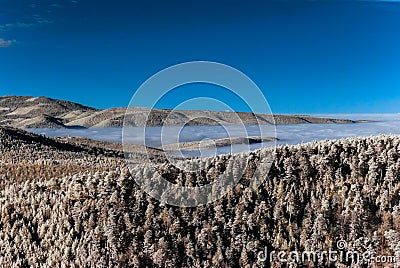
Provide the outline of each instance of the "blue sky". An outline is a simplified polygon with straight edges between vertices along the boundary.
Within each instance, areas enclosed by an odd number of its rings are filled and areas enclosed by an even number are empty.
[[[263,91],[274,113],[400,113],[400,2],[394,1],[251,1],[230,0],[176,1],[160,1],[52,0],[0,0],[0,95],[21,95],[46,96],[74,101],[87,105],[102,108],[127,106],[135,90],[150,76],[171,65],[194,60],[203,60],[220,62],[236,68],[248,75]],[[194,97],[217,97],[237,110],[247,110],[242,102],[225,93],[223,89],[201,85],[181,87],[172,95],[160,102],[160,106],[170,108],[182,101]],[[212,109],[216,107],[192,107]]]

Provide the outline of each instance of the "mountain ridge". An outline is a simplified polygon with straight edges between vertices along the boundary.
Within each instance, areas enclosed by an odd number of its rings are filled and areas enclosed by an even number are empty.
[[[232,125],[243,124],[247,125],[268,124],[303,124],[316,123],[320,124],[333,123],[345,124],[358,122],[352,120],[316,117],[301,115],[284,115],[256,114],[248,112],[234,112],[218,111],[196,110],[175,110],[142,108],[138,107],[132,108],[120,108],[98,109],[69,101],[50,98],[43,96],[36,97],[30,96],[4,96],[0,98],[0,125],[25,129],[30,128],[77,128],[100,127],[120,127],[124,126],[124,119],[126,115],[130,122],[128,126],[151,126],[196,125]]]

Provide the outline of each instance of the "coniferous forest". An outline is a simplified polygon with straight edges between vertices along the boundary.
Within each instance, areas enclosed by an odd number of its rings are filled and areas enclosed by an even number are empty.
[[[278,147],[270,172],[263,184],[254,192],[247,187],[252,181],[251,170],[246,172],[240,182],[222,198],[212,203],[192,208],[184,208],[161,204],[138,187],[133,176],[146,176],[142,167],[130,174],[123,158],[100,149],[93,150],[64,146],[59,140],[52,143],[46,137],[33,141],[23,138],[24,133],[1,129],[0,156],[1,215],[0,226],[0,262],[2,267],[268,267],[304,267],[398,267],[400,263],[365,263],[347,259],[333,263],[321,258],[292,263],[260,258],[260,252],[285,251],[303,251],[338,250],[337,240],[346,241],[346,250],[373,251],[377,255],[400,256],[400,138],[396,136],[382,136],[315,142],[293,146]],[[206,171],[188,180],[182,175],[175,173],[172,179],[176,182],[196,184],[196,180],[203,182],[213,177],[217,169],[221,170],[227,157],[221,157],[210,162]],[[257,159],[260,151],[238,155],[244,159]]]

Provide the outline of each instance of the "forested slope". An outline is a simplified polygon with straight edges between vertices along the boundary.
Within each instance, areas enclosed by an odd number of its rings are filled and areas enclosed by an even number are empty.
[[[249,184],[251,177],[246,175],[242,180],[228,195],[214,203],[193,208],[179,208],[161,204],[140,190],[126,168],[105,168],[121,162],[99,155],[97,162],[98,171],[80,171],[74,175],[66,174],[49,178],[34,177],[24,180],[16,178],[19,174],[0,174],[1,187],[0,260],[1,265],[20,267],[41,267],[45,264],[50,267],[153,267],[262,267],[269,264],[257,258],[258,252],[266,250],[318,250],[337,249],[336,241],[341,240],[347,241],[347,248],[362,251],[369,249],[375,250],[377,254],[393,254],[400,249],[400,136],[381,136],[366,138],[353,138],[335,141],[325,141],[277,148],[276,157],[269,176],[256,192],[244,187]],[[326,266],[323,260],[306,262],[307,266]],[[276,260],[271,264],[282,267],[288,265]],[[204,176],[216,170],[211,166]],[[352,263],[341,263],[344,267]]]

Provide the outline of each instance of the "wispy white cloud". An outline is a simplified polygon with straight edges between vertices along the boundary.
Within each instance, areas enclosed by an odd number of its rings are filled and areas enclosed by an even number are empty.
[[[0,38],[0,48],[4,48],[9,47],[15,43],[17,41],[15,40],[6,40],[2,38]]]
[[[25,29],[35,29],[41,27],[45,25],[54,23],[55,22],[49,18],[55,16],[50,14],[50,15],[44,12],[51,13],[58,9],[62,9],[68,7],[68,3],[73,6],[78,3],[78,0],[61,0],[59,1],[55,1],[51,4],[48,3],[44,4],[40,2],[37,2],[29,4],[30,12],[23,14],[21,14],[19,18],[14,16],[14,21],[9,21],[6,23],[0,24],[0,34],[9,36],[11,34],[15,31]],[[0,48],[8,47],[12,45],[17,42],[15,40],[0,38]]]
[[[49,24],[53,23],[53,21],[42,17],[43,16],[37,15],[33,15],[31,20],[28,22],[16,22],[10,23],[0,24],[0,32],[10,31],[16,29],[25,28],[29,28],[45,24]]]
[[[56,3],[52,3],[54,4],[50,4],[49,7],[52,8],[64,8],[64,6],[60,4]]]
[[[51,20],[45,19],[41,19],[43,20],[39,20],[38,19],[37,24],[50,24],[54,22]]]
[[[34,22],[33,23],[34,25],[39,24],[49,24],[53,23],[53,21],[45,18],[38,14],[36,14],[32,15],[32,17]]]
[[[9,30],[13,28],[27,28],[31,27],[35,25],[35,23],[15,22],[17,23],[8,23],[0,25],[0,31],[4,31]]]

